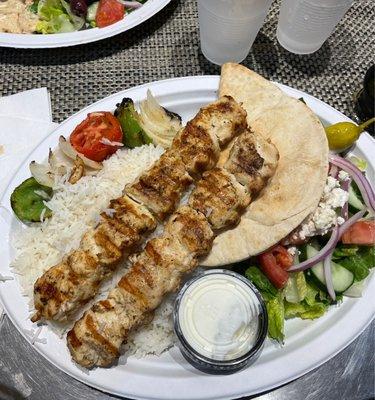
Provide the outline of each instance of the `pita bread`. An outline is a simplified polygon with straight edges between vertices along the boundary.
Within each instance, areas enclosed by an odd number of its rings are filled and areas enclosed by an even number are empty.
[[[239,225],[233,229],[222,233],[215,239],[213,248],[210,254],[201,264],[205,266],[218,266],[240,261],[254,255],[261,253],[281,240],[300,224],[317,207],[326,182],[328,167],[328,145],[324,129],[319,119],[302,101],[289,97],[274,84],[252,71],[238,64],[229,63],[222,66],[219,95],[229,95],[242,104],[247,113],[248,124],[254,132],[270,140],[278,149],[280,158],[275,174],[265,188],[243,216]]]

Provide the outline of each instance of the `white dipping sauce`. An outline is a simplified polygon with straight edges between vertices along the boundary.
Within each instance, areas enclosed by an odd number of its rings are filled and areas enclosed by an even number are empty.
[[[246,283],[235,277],[225,274],[208,274],[193,282],[186,290],[181,299],[178,315],[181,332],[188,343],[196,352],[210,359],[228,361],[242,356],[252,349],[257,340],[259,327],[259,301],[256,295]]]

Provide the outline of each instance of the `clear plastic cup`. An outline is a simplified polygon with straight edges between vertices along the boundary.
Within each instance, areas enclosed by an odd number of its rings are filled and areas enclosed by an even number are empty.
[[[273,0],[198,0],[198,9],[200,33],[201,47],[202,52],[209,61],[215,64],[221,65],[228,61],[239,62],[244,60],[248,54],[255,39],[265,19],[271,4]]]
[[[335,28],[338,23],[353,3],[353,0],[283,0],[281,5],[277,31],[277,39],[282,46],[289,51],[296,54],[309,54],[318,50],[328,38]]]

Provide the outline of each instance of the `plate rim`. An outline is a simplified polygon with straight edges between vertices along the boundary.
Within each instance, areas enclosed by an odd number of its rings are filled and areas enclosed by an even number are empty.
[[[38,143],[22,162],[17,170],[12,176],[5,190],[1,195],[0,203],[2,203],[6,194],[9,190],[16,176],[21,169],[25,168],[25,162],[37,148],[52,135],[57,129],[79,115],[84,114],[86,110],[105,101],[131,91],[149,87],[154,87],[160,85],[170,84],[177,81],[184,82],[191,80],[207,80],[206,91],[210,90],[217,91],[220,76],[215,75],[203,75],[199,76],[193,76],[167,79],[148,83],[124,90],[106,97],[89,105],[66,119],[44,139]],[[354,332],[348,340],[343,344],[337,346],[323,358],[295,374],[286,378],[277,381],[272,384],[254,391],[254,389],[238,389],[241,391],[233,391],[222,396],[215,396],[214,399],[224,399],[253,394],[272,389],[286,383],[303,375],[322,364],[334,356],[348,345],[363,332],[373,319],[373,314],[362,323],[360,329]],[[58,368],[74,378],[97,389],[121,396],[129,396],[136,399],[150,399],[149,395],[146,397],[133,393],[129,393],[119,392],[95,383],[87,379],[87,375],[83,376],[79,376],[63,366],[59,365],[41,350],[38,345],[33,348],[38,351],[41,355]],[[302,95],[310,101],[317,102],[324,108],[337,116],[337,120],[345,120],[350,121],[350,119],[340,112],[322,101],[302,91],[280,84],[276,84],[280,87],[297,95]],[[17,329],[26,340],[30,343],[30,339],[25,334],[12,314],[4,307],[8,316]],[[375,147],[375,141],[368,135],[363,140]],[[0,302],[2,302],[2,285],[0,285]],[[373,278],[370,283],[375,287],[375,279]],[[173,398],[167,395],[166,399]],[[153,398],[160,399],[160,396]],[[282,360],[282,356],[277,358]],[[355,303],[359,303],[360,299]],[[213,397],[206,397],[207,399]]]
[[[125,32],[143,23],[167,6],[173,0],[148,0],[141,9],[135,11],[127,16],[122,20],[114,24],[104,28],[96,28],[66,33],[44,35],[34,34],[16,34],[0,32],[0,47],[37,49],[46,48],[53,48],[68,47],[95,42],[106,39]]]

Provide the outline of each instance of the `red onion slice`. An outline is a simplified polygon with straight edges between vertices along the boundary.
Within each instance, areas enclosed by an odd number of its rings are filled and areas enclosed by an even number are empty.
[[[373,190],[370,184],[366,178],[363,174],[354,164],[347,160],[343,158],[336,155],[330,154],[329,159],[331,163],[339,167],[351,175],[352,179],[356,182],[357,186],[358,186],[364,201],[368,208],[375,214],[375,195]]]
[[[101,138],[99,142],[105,145],[111,146],[114,147],[123,147],[124,145],[123,143],[115,141],[110,141],[110,140],[106,138]]]
[[[330,176],[336,179],[338,175],[339,170],[337,166],[333,164],[330,164],[330,168],[329,173]]]
[[[344,232],[348,229],[358,220],[363,217],[367,210],[363,209],[354,215],[345,222],[338,228],[334,228],[331,236],[329,240],[325,246],[312,258],[308,259],[301,263],[293,266],[287,272],[296,272],[305,270],[310,268],[319,262],[327,258],[333,251]]]
[[[336,299],[336,294],[334,290],[333,283],[331,267],[331,263],[332,253],[330,253],[325,259],[323,263],[324,274],[326,287],[329,295],[335,302]],[[336,225],[334,229],[338,230]]]
[[[293,266],[287,272],[296,272],[305,270],[310,268],[319,262],[323,260],[331,253],[332,253],[340,237],[338,229],[334,229],[330,238],[326,245],[318,252],[315,256],[308,259],[303,262]]]

